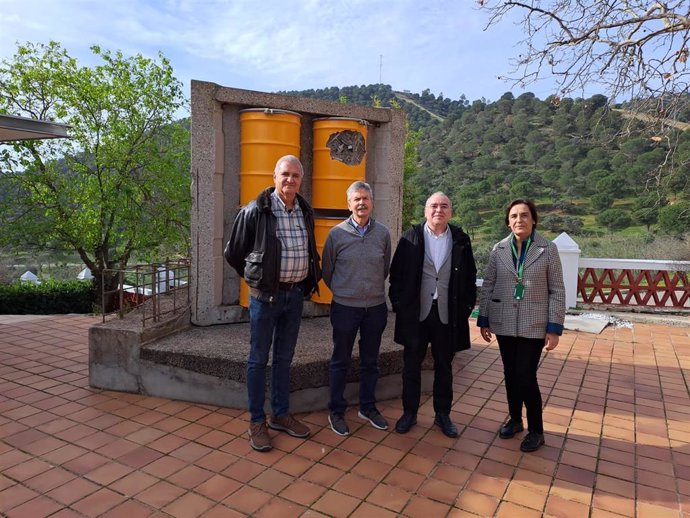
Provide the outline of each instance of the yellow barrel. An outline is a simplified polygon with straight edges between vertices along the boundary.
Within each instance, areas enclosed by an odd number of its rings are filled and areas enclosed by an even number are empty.
[[[283,156],[290,154],[300,157],[300,139],[301,115],[291,111],[258,108],[244,110],[240,111],[240,202],[242,206],[254,199],[261,190],[274,185],[273,176],[275,166],[278,159]]]
[[[240,279],[239,302],[242,307],[248,308],[249,304],[249,298],[250,296],[249,291],[249,287],[243,279]]]
[[[315,218],[315,239],[318,252],[321,257],[323,250],[329,231],[335,226],[343,221],[343,219],[337,218]],[[319,284],[319,289],[320,295],[314,295],[311,300],[318,303],[325,304],[330,304],[332,298],[332,294],[322,279]]]
[[[274,185],[273,176],[276,163],[279,158],[288,154],[300,157],[300,141],[301,115],[294,112],[264,108],[253,108],[240,111],[240,204],[245,205],[255,198],[259,192],[266,188]],[[239,301],[241,306],[248,307],[249,299],[249,288],[242,279],[240,285]]]
[[[365,181],[366,171],[366,149],[367,129],[366,122],[356,119],[336,117],[314,120],[313,129],[312,206],[316,209],[347,209],[346,191],[350,184],[358,180]]]

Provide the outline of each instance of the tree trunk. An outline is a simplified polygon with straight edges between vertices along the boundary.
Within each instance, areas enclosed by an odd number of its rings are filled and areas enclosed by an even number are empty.
[[[93,284],[94,298],[96,305],[100,308],[102,313],[110,313],[120,309],[119,273],[108,270],[109,271],[93,272],[94,278]]]

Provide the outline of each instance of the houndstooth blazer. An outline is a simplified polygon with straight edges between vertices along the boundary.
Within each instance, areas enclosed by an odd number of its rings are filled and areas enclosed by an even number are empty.
[[[565,290],[560,259],[556,245],[535,232],[532,243],[527,252],[523,274],[524,296],[521,300],[514,299],[514,289],[517,282],[517,270],[514,264],[510,242],[510,235],[496,244],[491,252],[488,266],[481,291],[478,325],[490,328],[495,335],[516,336],[527,338],[544,338],[549,324],[551,328],[562,329],[565,316]]]

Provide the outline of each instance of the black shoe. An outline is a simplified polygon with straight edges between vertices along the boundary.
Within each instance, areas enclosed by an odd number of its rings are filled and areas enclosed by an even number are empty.
[[[517,421],[511,418],[501,427],[499,433],[499,437],[503,439],[508,439],[512,438],[515,434],[523,431],[524,429],[523,424],[521,420]]]
[[[539,449],[544,443],[545,445],[544,434],[531,431],[529,431],[523,440],[520,446],[520,450],[524,452],[533,452]]]
[[[443,433],[450,438],[454,438],[458,437],[458,431],[456,427],[452,422],[447,414],[441,414],[437,413],[435,417],[434,424],[440,427]]]
[[[404,412],[400,419],[396,422],[395,431],[401,434],[407,433],[411,428],[411,427],[417,423],[416,414],[409,412]]]

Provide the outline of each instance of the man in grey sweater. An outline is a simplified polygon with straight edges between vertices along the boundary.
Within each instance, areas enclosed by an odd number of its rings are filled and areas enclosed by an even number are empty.
[[[348,219],[331,229],[323,249],[322,265],[323,279],[333,294],[330,312],[334,347],[329,369],[330,387],[329,422],[333,431],[338,435],[349,436],[349,429],[344,417],[347,405],[344,395],[347,373],[350,365],[353,346],[359,331],[360,382],[359,391],[359,417],[366,420],[377,429],[386,430],[389,424],[376,408],[375,391],[378,378],[378,358],[382,334],[387,324],[388,309],[386,304],[385,281],[388,275],[391,255],[391,241],[388,229],[371,217],[373,209],[373,194],[370,186],[366,182],[356,181],[347,190],[348,209],[353,213]]]

